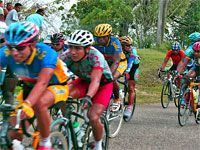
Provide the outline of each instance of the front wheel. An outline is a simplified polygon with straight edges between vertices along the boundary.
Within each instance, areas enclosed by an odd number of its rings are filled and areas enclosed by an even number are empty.
[[[179,101],[178,110],[178,121],[180,125],[180,126],[184,126],[187,122],[190,115],[191,115],[192,109],[191,102],[192,104],[192,91],[191,93],[190,89],[186,89],[181,97]]]
[[[136,90],[135,93],[135,97],[132,105],[132,109],[130,117],[126,117],[124,116],[123,118],[125,122],[129,122],[131,119],[134,113],[134,112],[136,105]],[[124,105],[125,103],[127,108],[128,104],[128,102],[127,104],[128,98],[128,94],[124,94],[126,95],[124,98]],[[128,93],[128,92],[127,91],[127,93]],[[127,100],[126,101],[126,99],[127,99]]]
[[[83,142],[84,140],[83,150],[93,150],[95,146],[95,142],[93,134],[92,127],[89,125],[86,130],[85,136]],[[102,149],[104,150],[108,150],[109,140],[109,130],[108,123],[105,117],[105,116],[102,115],[100,118],[100,120],[103,126],[103,130],[102,143]]]
[[[51,141],[53,149],[58,150],[68,150],[68,146],[65,138],[62,134],[62,133],[55,131],[56,132],[52,132],[50,133]]]
[[[162,89],[161,98],[161,104],[163,108],[167,108],[169,104],[171,99],[172,99],[171,94],[170,81],[166,80],[168,81],[165,81]]]
[[[50,130],[52,132],[58,131],[62,133],[63,137],[64,136],[67,143],[67,146],[69,150],[71,150],[73,146],[72,145],[72,141],[71,132],[66,119],[61,119],[63,118],[59,119],[58,119],[51,123]]]
[[[124,106],[123,102],[121,102],[120,107],[121,108],[117,111],[113,111],[112,108],[111,108],[114,101],[114,98],[111,98],[109,104],[107,108],[106,117],[108,122],[109,130],[109,137],[112,138],[117,136],[119,132],[122,125],[123,119],[124,110]]]

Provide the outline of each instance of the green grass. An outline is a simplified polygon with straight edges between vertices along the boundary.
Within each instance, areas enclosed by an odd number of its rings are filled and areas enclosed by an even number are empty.
[[[140,69],[139,76],[139,80],[136,86],[137,92],[137,104],[152,103],[160,103],[160,98],[161,90],[163,85],[162,81],[158,79],[157,72],[157,70],[161,65],[165,57],[166,53],[167,52],[159,52],[158,50],[146,49],[138,49],[138,54],[141,58],[141,62],[139,68]]]

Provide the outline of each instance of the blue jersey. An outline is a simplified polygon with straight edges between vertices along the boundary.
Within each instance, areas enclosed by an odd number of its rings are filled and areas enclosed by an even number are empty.
[[[126,58],[122,51],[121,44],[118,39],[115,38],[111,36],[111,38],[109,40],[108,44],[105,46],[100,45],[98,42],[97,37],[94,38],[94,42],[95,41],[93,45],[96,49],[97,49],[103,54],[109,65],[110,66],[112,65],[113,61],[113,55],[117,53],[120,53],[121,55],[121,61],[124,61]]]
[[[11,56],[7,46],[4,47],[0,49],[0,67],[3,67],[7,65],[11,68],[11,71],[23,80],[32,83],[32,87],[36,82],[40,72],[43,68],[52,68],[54,69],[54,73],[49,82],[49,84],[60,84],[66,82],[68,78],[67,70],[68,70],[65,64],[58,57],[55,51],[45,44],[41,43],[37,43],[35,49],[33,50],[31,55],[27,61],[23,63],[16,63],[12,56]]]

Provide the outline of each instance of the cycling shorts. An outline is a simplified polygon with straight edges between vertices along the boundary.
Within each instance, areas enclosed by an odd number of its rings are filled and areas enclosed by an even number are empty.
[[[133,65],[130,72],[129,73],[130,77],[129,80],[133,80],[137,82],[138,81],[139,69],[139,64],[133,64]]]
[[[169,70],[171,71],[176,70],[178,65],[174,65],[174,63]]]
[[[119,64],[119,65],[117,69],[118,73],[119,71],[121,76],[127,68],[127,60],[123,61],[122,60]]]
[[[92,103],[94,104],[96,103],[104,105],[106,107],[108,106],[113,89],[113,82],[111,82],[105,85],[99,86],[97,93],[96,93],[92,99]],[[70,84],[72,84],[78,88],[80,93],[80,98],[84,97],[87,93],[87,91],[89,87],[90,83],[81,79],[82,78],[77,78],[77,79],[71,82]]]
[[[54,104],[55,104],[61,101],[66,101],[68,99],[69,91],[69,86],[68,84],[66,85],[52,85],[47,87],[47,90],[51,91],[54,94],[55,98]],[[18,95],[16,99],[16,101],[15,99],[13,105],[16,109],[16,113],[17,111],[17,110],[20,104],[24,102],[24,101],[27,97],[32,89],[33,88],[26,88],[28,87],[24,88],[23,86],[23,88]],[[15,116],[15,114],[13,114],[10,116]]]

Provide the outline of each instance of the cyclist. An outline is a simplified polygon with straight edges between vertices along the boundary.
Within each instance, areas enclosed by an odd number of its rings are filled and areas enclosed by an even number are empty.
[[[50,115],[48,109],[50,106],[60,101],[66,100],[68,96],[68,86],[67,84],[68,76],[65,74],[66,70],[64,63],[58,58],[56,52],[48,46],[42,43],[36,43],[37,38],[39,31],[38,26],[33,23],[29,22],[17,22],[9,25],[5,32],[5,38],[7,46],[6,46],[1,49],[0,60],[0,64],[1,68],[8,64],[12,71],[18,75],[24,82],[22,89],[18,97],[17,101],[14,102],[14,106],[17,108],[21,106],[23,107],[21,117],[21,119],[30,118],[35,114],[37,119],[41,137],[38,150],[51,150],[51,143],[49,135],[50,127]],[[11,132],[10,135],[12,139],[22,140],[22,136],[18,133]],[[15,125],[16,119],[13,112],[11,119],[11,124]]]
[[[163,64],[162,64],[160,69],[163,70],[164,70],[165,67],[167,63],[171,56],[173,64],[169,70],[176,70],[177,66],[181,60],[184,54],[184,53],[181,49],[180,50],[181,46],[179,42],[174,42],[171,46],[171,50],[167,52],[166,56],[164,60]]]
[[[133,107],[133,102],[135,98],[135,86],[138,80],[139,68],[140,59],[138,55],[137,57],[137,52],[136,48],[132,46],[132,38],[131,38],[128,36],[123,36],[119,38],[119,40],[122,46],[122,49],[128,61],[128,65],[126,70],[125,71],[125,76],[127,81],[128,79],[128,89],[129,93],[128,100],[128,105],[124,113],[124,117],[128,117],[129,118],[131,114]]]
[[[5,66],[5,67],[1,69],[6,69],[6,72],[5,77],[1,77],[1,81],[3,85],[1,87],[3,98],[4,100],[5,98],[5,103],[8,104],[13,104],[15,88],[17,84],[18,80],[16,76],[11,70],[9,66]],[[0,22],[0,48],[4,47],[5,46],[4,33],[7,27],[6,23],[4,22]]]
[[[93,43],[93,35],[89,31],[85,30],[76,30],[70,35],[67,41],[69,45],[69,50],[65,52],[61,57],[71,71],[79,77],[70,83],[69,88],[69,95],[73,98],[82,98],[83,106],[84,110],[86,108],[89,102],[92,102],[92,105],[89,111],[88,117],[90,121],[94,135],[95,141],[96,141],[94,150],[102,150],[102,141],[103,129],[102,125],[100,121],[100,117],[109,103],[113,88],[113,79],[109,67],[102,54],[98,50],[91,46]]]
[[[192,47],[196,41],[197,42],[200,41],[200,33],[199,32],[195,32],[189,35],[190,43],[185,52],[184,51],[184,56],[182,60],[180,61],[179,65],[182,65],[183,61],[184,63],[185,56],[187,56],[190,51],[191,53]],[[193,59],[189,59],[191,60],[187,63],[186,68],[187,74],[192,67],[194,62],[194,60]]]
[[[113,91],[115,98],[115,102],[112,107],[114,111],[115,111],[119,110],[120,106],[119,87],[117,80],[123,73],[126,70],[127,66],[127,61],[125,56],[123,52],[122,53],[121,45],[118,39],[117,39],[112,36],[111,37],[112,30],[112,26],[108,24],[99,24],[99,25],[95,27],[94,34],[96,36],[94,39],[95,42],[94,42],[93,46],[101,52],[104,56],[107,61],[109,66],[111,70],[114,81]]]
[[[59,57],[66,49],[68,49],[68,45],[67,45],[64,43],[66,39],[64,35],[61,33],[55,33],[51,36],[50,41],[51,39],[51,46],[57,53]]]

